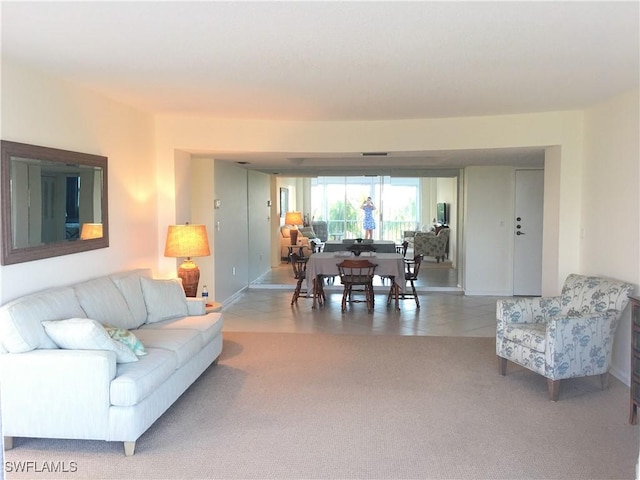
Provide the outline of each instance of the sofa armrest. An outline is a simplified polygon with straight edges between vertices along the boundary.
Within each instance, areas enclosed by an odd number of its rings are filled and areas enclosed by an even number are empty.
[[[99,350],[39,349],[24,353],[0,355],[0,372],[2,415],[2,425],[5,436],[56,438],[81,438],[107,439],[109,420],[110,396],[110,384],[116,373],[116,361],[114,352]]]
[[[504,324],[511,323],[544,323],[554,318],[559,314],[561,307],[561,296],[554,297],[527,297],[498,300],[496,306],[496,317],[499,322]]]
[[[189,316],[197,316],[206,314],[206,300],[202,297],[187,297],[187,301],[188,311]]]

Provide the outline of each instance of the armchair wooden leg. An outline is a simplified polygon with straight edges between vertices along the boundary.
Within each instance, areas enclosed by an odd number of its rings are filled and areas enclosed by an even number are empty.
[[[4,436],[4,450],[9,450],[13,449],[13,438],[15,437],[9,436]]]
[[[507,359],[499,356],[497,357],[498,361],[498,370],[500,375],[505,376],[506,374],[507,363]]]
[[[609,378],[609,372],[607,372],[605,373],[600,375],[601,386],[602,390],[604,390],[608,388]]]
[[[547,379],[548,388],[549,392],[550,398],[553,401],[557,401],[559,397],[560,384],[560,380],[557,380]]]

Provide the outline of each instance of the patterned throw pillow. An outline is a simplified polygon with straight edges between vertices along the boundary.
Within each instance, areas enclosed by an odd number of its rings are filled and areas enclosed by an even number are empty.
[[[110,337],[114,340],[120,342],[131,349],[137,356],[142,356],[147,355],[146,349],[139,339],[130,331],[122,328],[115,327],[108,325],[103,325]]]
[[[302,227],[298,228],[300,235],[301,233],[304,237],[311,238],[316,238],[317,236],[313,228],[314,227]]]

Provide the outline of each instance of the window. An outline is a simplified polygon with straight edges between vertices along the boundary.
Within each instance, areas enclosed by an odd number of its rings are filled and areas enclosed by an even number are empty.
[[[374,213],[376,224],[374,239],[401,240],[403,231],[415,229],[419,222],[420,215],[419,208],[420,191],[418,178],[375,177],[318,177],[311,180],[311,212],[312,220],[325,220],[328,224],[329,239],[355,238],[364,237],[363,224],[364,213],[360,207],[365,199],[371,196],[377,209]]]

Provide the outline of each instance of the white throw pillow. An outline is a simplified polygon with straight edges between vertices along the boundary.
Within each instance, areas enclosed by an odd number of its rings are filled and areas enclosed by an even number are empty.
[[[128,363],[138,361],[136,354],[130,348],[119,342],[112,340],[103,326],[97,320],[82,318],[71,318],[71,319],[55,321],[43,321],[42,323],[48,336],[61,348],[65,349],[86,350],[105,350],[115,352],[117,363]]]
[[[147,323],[152,323],[170,319],[188,316],[188,309],[186,296],[180,279],[170,279],[166,280],[152,279],[141,277],[140,280],[144,298],[147,309]]]

